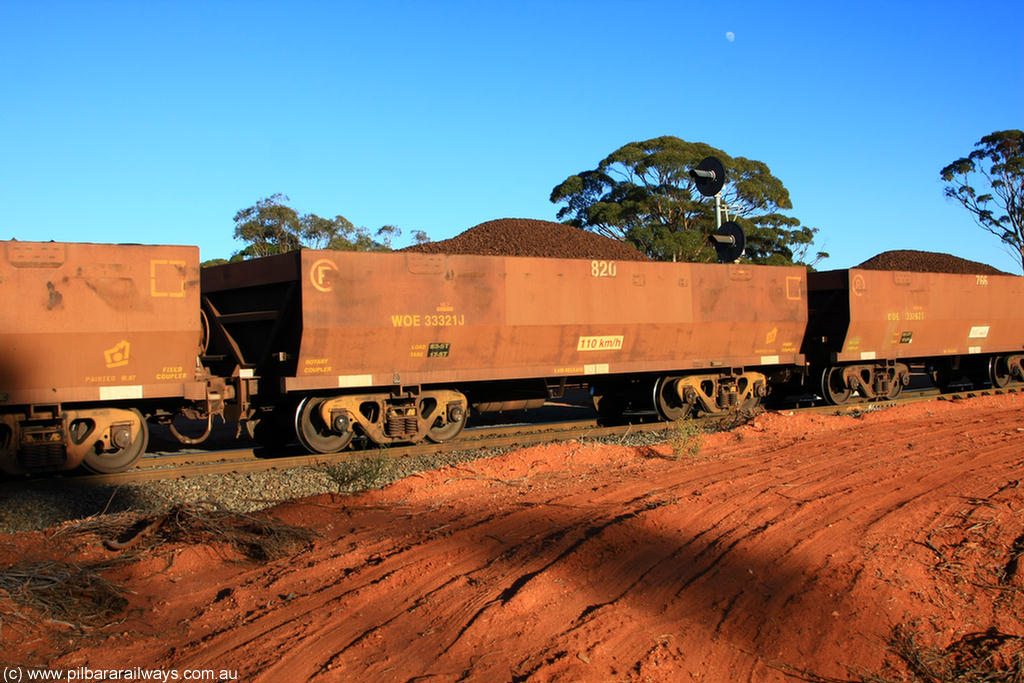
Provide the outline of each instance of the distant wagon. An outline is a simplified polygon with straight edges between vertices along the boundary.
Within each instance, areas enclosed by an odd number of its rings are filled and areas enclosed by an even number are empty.
[[[854,392],[865,398],[895,398],[908,383],[912,371],[928,373],[939,388],[946,388],[961,377],[979,386],[989,384],[999,389],[1014,381],[1024,381],[1024,318],[1020,304],[1024,299],[1024,278],[1002,274],[965,274],[856,269],[812,273],[808,277],[810,317],[807,338],[803,348],[824,398],[833,404],[846,402]]]

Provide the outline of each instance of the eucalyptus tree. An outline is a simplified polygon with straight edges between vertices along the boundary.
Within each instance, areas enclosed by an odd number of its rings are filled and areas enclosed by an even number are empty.
[[[333,218],[324,218],[312,213],[302,214],[287,204],[289,197],[279,193],[259,200],[255,205],[239,210],[234,217],[234,237],[247,245],[234,254],[231,260],[259,257],[293,251],[301,248],[330,249],[350,251],[386,251],[391,249],[391,241],[402,233],[397,227],[390,225],[383,226],[372,236],[366,228],[356,226],[343,216],[337,215]]]
[[[788,264],[805,262],[818,229],[801,225],[799,219],[782,213],[792,208],[788,190],[763,162],[732,156],[705,143],[689,142],[673,136],[664,136],[648,140],[628,143],[611,153],[593,169],[570,176],[552,190],[550,201],[565,204],[557,213],[559,220],[628,243],[655,259],[706,262],[715,260],[715,251],[707,239],[716,228],[714,200],[701,196],[689,171],[707,156],[717,156],[726,168],[727,181],[721,197],[729,208],[731,219],[739,223],[747,236],[746,256],[751,262],[766,264]],[[812,263],[828,255],[818,251]]]
[[[941,179],[947,183],[944,190],[946,196],[957,201],[970,212],[977,224],[983,229],[999,238],[1019,260],[1024,273],[1024,132],[1016,129],[992,132],[974,145],[976,149],[967,156],[956,160],[940,170]]]

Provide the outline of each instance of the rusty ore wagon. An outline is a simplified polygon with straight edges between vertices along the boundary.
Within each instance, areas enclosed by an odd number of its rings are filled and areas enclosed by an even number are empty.
[[[854,392],[865,398],[895,398],[908,383],[912,372],[928,373],[937,386],[944,389],[961,377],[978,386],[1004,387],[1012,381],[1024,381],[1024,317],[1021,313],[1021,303],[1024,299],[1024,278],[1009,275],[940,273],[849,269],[814,273],[808,275],[810,321],[803,349],[815,377],[820,383],[822,396],[831,403],[844,403]]]
[[[98,472],[111,472],[127,468],[145,451],[148,438],[147,419],[194,402],[206,404],[209,387],[207,375],[197,364],[203,336],[199,308],[199,268],[197,247],[87,244],[0,241],[0,304],[7,313],[0,326],[0,470],[11,473],[73,468],[81,464]]]
[[[789,373],[804,362],[799,349],[806,326],[806,272],[804,268],[413,253],[365,253],[305,250],[203,269],[202,302],[210,323],[209,366],[216,376],[240,371],[259,379],[253,407],[262,412],[257,436],[271,440],[293,431],[309,451],[335,451],[345,446],[358,431],[377,443],[449,440],[461,430],[470,412],[533,407],[572,385],[595,386],[599,409],[607,415],[643,398],[668,419],[695,409],[711,413],[755,403],[767,393],[771,377]]]

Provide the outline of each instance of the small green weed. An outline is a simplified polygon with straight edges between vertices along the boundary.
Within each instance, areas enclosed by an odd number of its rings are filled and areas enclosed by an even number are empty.
[[[387,480],[389,472],[393,469],[394,463],[392,459],[382,456],[372,456],[356,459],[337,464],[327,464],[322,466],[324,473],[336,483],[340,491],[351,491],[367,489],[378,485],[382,481]]]
[[[701,451],[703,444],[703,428],[696,422],[686,418],[676,420],[670,432],[669,442],[677,459],[684,457],[695,458]]]

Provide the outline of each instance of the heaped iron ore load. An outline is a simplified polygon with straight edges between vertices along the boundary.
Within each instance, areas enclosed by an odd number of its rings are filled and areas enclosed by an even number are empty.
[[[564,224],[534,219],[504,218],[481,223],[450,239],[411,246],[403,251],[455,255],[480,255],[591,259],[625,261],[650,261],[648,257],[626,243]]]
[[[1008,275],[989,265],[964,259],[950,254],[915,250],[894,250],[882,252],[855,267],[864,270],[875,270],[963,274]]]

